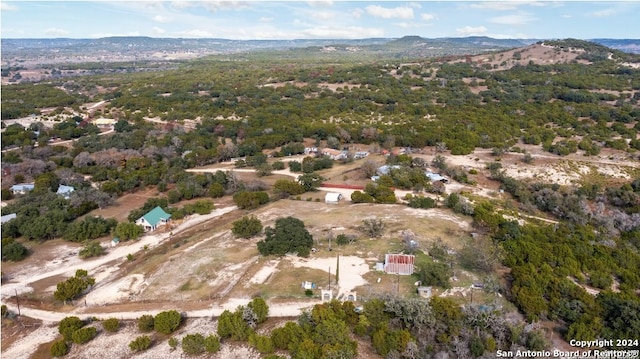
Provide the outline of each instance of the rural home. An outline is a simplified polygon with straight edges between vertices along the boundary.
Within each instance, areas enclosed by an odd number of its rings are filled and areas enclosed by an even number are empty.
[[[398,165],[383,165],[376,170],[377,174],[381,176],[384,175],[388,175],[392,169],[399,169],[402,167]]]
[[[326,148],[322,150],[322,154],[329,157],[333,160],[339,160],[346,159],[347,157],[347,153],[346,151],[342,151],[329,148]]]
[[[354,156],[354,159],[361,159],[367,157],[369,154],[369,152],[365,151],[357,151]]]
[[[100,118],[93,121],[93,124],[99,127],[109,127],[114,125],[116,121],[114,119]]]
[[[16,213],[12,213],[10,214],[4,215],[0,217],[0,224],[3,224],[11,220],[16,218],[17,216],[17,214]]]
[[[65,199],[69,199],[71,193],[75,191],[74,187],[70,186],[63,185],[59,185],[57,192],[56,192],[58,195],[62,195]]]
[[[157,206],[152,210],[147,213],[137,220],[135,223],[142,226],[145,231],[151,231],[156,230],[158,226],[163,225],[170,221],[171,215],[165,212],[161,207]]]
[[[390,274],[409,275],[413,274],[414,270],[415,256],[413,255],[399,254],[389,254],[389,253],[385,255],[384,270],[385,272]]]
[[[342,194],[333,192],[328,192],[325,196],[325,203],[333,204],[337,204],[343,198]]]
[[[429,180],[433,182],[437,182],[448,183],[448,178],[437,173],[433,173],[433,172],[428,171],[424,173],[429,179]]]
[[[305,155],[316,154],[318,153],[318,148],[316,147],[305,147],[304,152]]]
[[[25,193],[33,190],[34,188],[34,184],[32,183],[23,183],[21,184],[17,184],[10,187],[11,192],[14,194],[25,194]]]

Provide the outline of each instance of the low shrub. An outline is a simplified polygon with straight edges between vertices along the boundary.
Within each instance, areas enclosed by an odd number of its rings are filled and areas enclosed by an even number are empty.
[[[150,337],[145,335],[146,336],[141,336],[129,343],[129,346],[132,351],[137,352],[143,351],[147,349],[151,346],[152,342],[151,338]]]
[[[119,328],[120,324],[119,320],[116,318],[109,318],[103,322],[103,327],[106,331],[111,332],[117,332]]]
[[[69,351],[69,347],[64,340],[60,340],[53,343],[50,349],[50,355],[53,357],[61,357],[66,355]]]
[[[72,335],[72,339],[73,343],[78,344],[84,344],[92,340],[97,334],[97,329],[94,327],[89,327],[85,328],[82,328],[75,331]]]

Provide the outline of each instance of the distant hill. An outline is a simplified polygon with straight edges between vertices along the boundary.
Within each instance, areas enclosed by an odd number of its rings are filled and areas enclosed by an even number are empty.
[[[436,38],[425,38],[418,36],[406,36],[401,38],[375,38],[351,40],[341,39],[251,40],[127,37],[110,37],[95,39],[69,39],[65,38],[43,39],[3,39],[1,43],[2,62],[6,65],[18,60],[22,64],[41,64],[89,62],[120,62],[144,60],[181,60],[215,54],[248,53],[258,51],[334,47],[339,51],[348,52],[359,51],[365,56],[370,52],[380,56],[410,58],[455,55],[474,55],[491,51],[497,51],[528,46],[541,40],[535,39],[498,39],[485,36]],[[591,41],[610,48],[630,53],[640,53],[640,39],[595,39]]]

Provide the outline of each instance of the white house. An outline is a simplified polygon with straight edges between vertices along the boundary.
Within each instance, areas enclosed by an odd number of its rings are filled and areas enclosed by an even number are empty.
[[[99,127],[108,127],[112,126],[116,123],[115,119],[101,118],[99,118],[95,120],[92,123]]]
[[[25,193],[33,190],[34,188],[34,184],[32,183],[22,183],[20,184],[16,184],[10,187],[10,191],[14,194],[25,194]]]
[[[329,148],[326,148],[322,150],[322,155],[330,157],[333,160],[342,160],[347,158],[347,151],[342,151]]]
[[[155,230],[159,226],[163,225],[169,222],[171,215],[165,212],[161,207],[158,206],[137,220],[135,223],[142,226],[146,231],[151,231]]]
[[[425,174],[432,182],[436,182],[438,181],[444,183],[448,183],[449,179],[448,178],[437,173],[429,172],[431,171],[426,171]]]
[[[10,214],[4,215],[0,217],[0,224],[3,224],[11,220],[16,218],[17,216],[17,214],[16,213],[12,213]]]
[[[59,185],[57,192],[56,192],[58,195],[62,195],[65,199],[69,199],[71,193],[75,191],[74,187],[70,186],[63,185]]]

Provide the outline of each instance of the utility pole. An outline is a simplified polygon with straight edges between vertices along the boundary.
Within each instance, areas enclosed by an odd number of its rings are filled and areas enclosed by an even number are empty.
[[[331,290],[331,282],[330,275],[331,277],[330,272],[330,267],[329,265],[329,270],[328,274],[329,272],[328,278],[328,282],[329,290]]]
[[[15,290],[16,304],[17,302],[18,316],[22,315],[21,314],[19,300],[18,294],[17,293],[17,289],[13,289]]]

